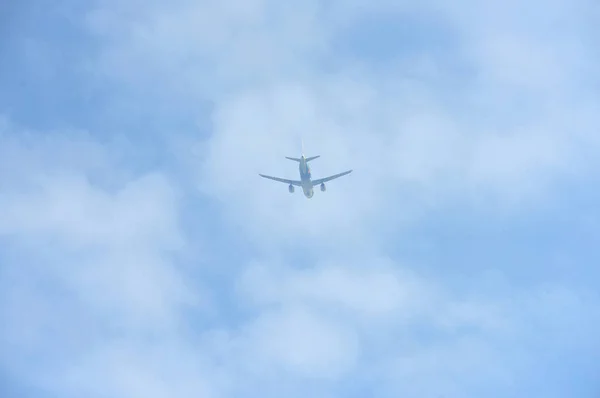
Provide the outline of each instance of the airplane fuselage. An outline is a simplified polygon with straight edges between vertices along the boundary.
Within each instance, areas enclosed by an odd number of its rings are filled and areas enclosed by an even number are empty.
[[[313,197],[314,193],[312,180],[311,171],[305,156],[303,154],[299,163],[299,170],[301,183],[304,195],[309,199]]]

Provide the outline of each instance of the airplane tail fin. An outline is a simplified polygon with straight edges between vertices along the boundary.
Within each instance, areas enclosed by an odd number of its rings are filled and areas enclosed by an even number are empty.
[[[308,162],[312,160],[316,159],[320,157],[320,155],[309,157],[307,157],[305,158],[304,153],[304,143],[302,138],[301,143],[302,151],[301,153],[303,158]],[[300,158],[292,157],[286,157],[286,159],[292,160],[297,162],[301,162],[301,160]]]

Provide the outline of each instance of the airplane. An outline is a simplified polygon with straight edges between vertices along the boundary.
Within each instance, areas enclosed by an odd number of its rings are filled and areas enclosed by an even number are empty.
[[[301,158],[289,157],[284,157],[287,159],[298,162],[299,164],[300,181],[296,180],[291,180],[259,174],[261,177],[284,183],[289,184],[288,189],[290,193],[294,193],[294,186],[302,187],[305,197],[309,199],[313,197],[314,193],[313,187],[320,185],[320,189],[324,192],[326,189],[325,183],[353,172],[350,170],[324,178],[313,180],[310,167],[308,163],[309,162],[320,157],[319,155],[306,158],[302,150]]]

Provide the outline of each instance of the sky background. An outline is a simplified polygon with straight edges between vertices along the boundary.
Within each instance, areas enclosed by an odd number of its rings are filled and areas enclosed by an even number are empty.
[[[8,398],[329,397],[600,397],[599,188],[600,112],[600,3],[591,0],[410,2],[381,0],[282,1],[262,0],[191,1],[117,0],[4,1],[0,9],[0,396]],[[297,179],[297,164],[283,157],[299,155],[303,139],[307,156],[322,155],[311,164],[315,178],[355,169],[308,200],[298,191],[290,196],[286,185],[259,178],[258,173]]]

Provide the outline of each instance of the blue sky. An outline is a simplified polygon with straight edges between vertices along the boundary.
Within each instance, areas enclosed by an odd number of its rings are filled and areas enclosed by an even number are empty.
[[[190,1],[64,1],[51,6],[27,1],[0,9],[0,325],[0,389],[3,397],[326,397],[593,397],[600,394],[600,335],[598,168],[600,105],[599,88],[600,8],[594,1],[490,2],[427,0],[414,5],[378,0],[280,2],[267,0]],[[307,200],[298,192],[290,196],[285,185],[259,179],[257,172],[295,179],[298,166],[283,157],[299,155],[301,138],[307,155],[322,155],[312,163],[314,176],[324,176],[351,168],[355,171]]]

